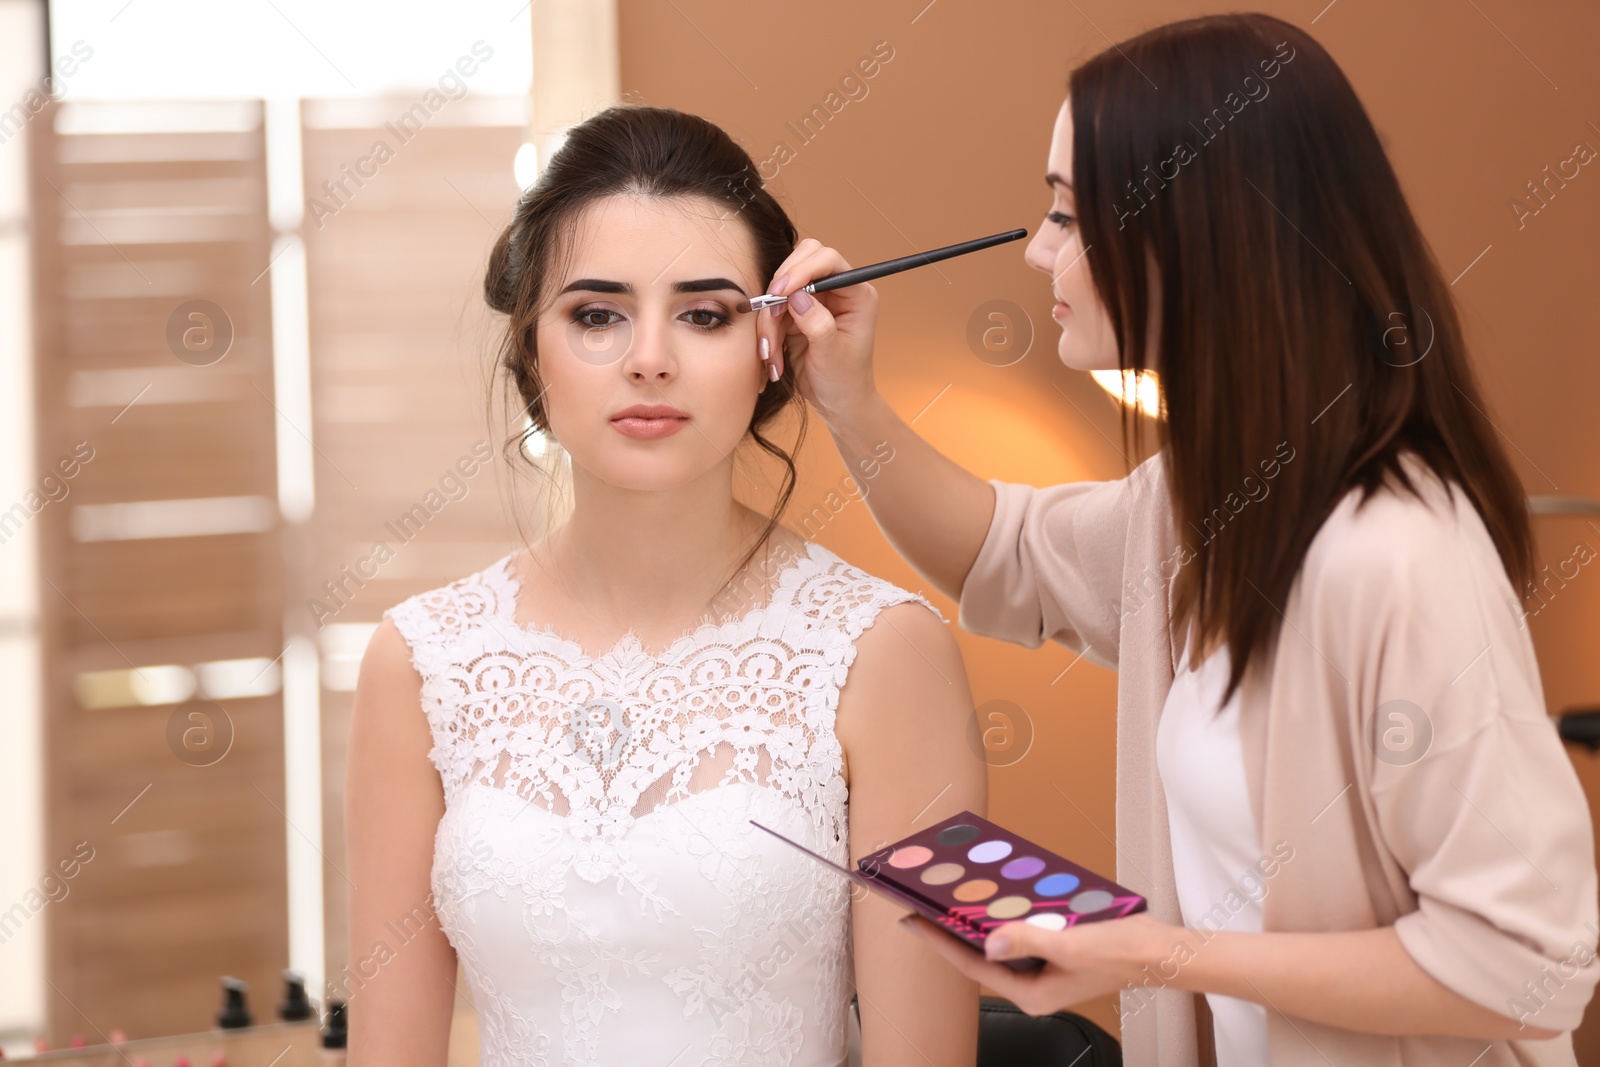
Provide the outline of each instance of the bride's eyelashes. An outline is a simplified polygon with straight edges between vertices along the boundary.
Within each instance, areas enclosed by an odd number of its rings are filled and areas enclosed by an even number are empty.
[[[731,316],[720,307],[690,308],[678,317],[693,328],[702,332],[713,333],[732,324]],[[624,317],[614,309],[595,305],[587,305],[574,310],[570,320],[573,324],[589,329],[603,329],[614,325]],[[592,317],[614,316],[598,322]]]
[[[1075,221],[1075,216],[1059,212],[1053,211],[1046,214],[1047,220],[1064,228],[1068,227],[1071,223]]]
[[[711,322],[691,322],[690,325],[705,332],[713,332],[731,324],[731,317],[717,308],[693,308],[679,318],[686,318],[694,316],[710,316]]]
[[[621,315],[612,309],[599,307],[586,307],[575,310],[570,320],[573,324],[590,329],[602,329],[612,325],[621,319]],[[593,321],[590,316],[615,315],[614,319],[599,322]]]

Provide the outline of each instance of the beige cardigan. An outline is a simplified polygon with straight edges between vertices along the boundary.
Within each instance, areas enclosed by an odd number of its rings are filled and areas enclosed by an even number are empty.
[[[1239,698],[1246,776],[1266,863],[1244,892],[1260,894],[1266,931],[1329,931],[1394,926],[1405,948],[1429,974],[1476,1003],[1563,1035],[1548,1041],[1487,1042],[1443,1037],[1390,1038],[1334,1028],[1267,1010],[1273,1065],[1393,1067],[1574,1064],[1571,1036],[1596,985],[1597,876],[1587,800],[1545,708],[1534,652],[1516,599],[1483,523],[1463,496],[1422,475],[1425,504],[1387,488],[1357,510],[1355,492],[1341,502],[1315,537],[1283,611],[1284,623],[1267,671],[1250,671]],[[1121,480],[1037,488],[995,481],[996,513],[959,600],[959,621],[966,630],[1034,647],[1050,638],[1118,671],[1116,823],[1117,880],[1148,897],[1154,917],[1180,924],[1165,803],[1155,759],[1156,726],[1178,663],[1170,616],[1170,580],[1186,557],[1175,536],[1160,453]],[[1167,988],[1154,975],[1121,995],[1122,1038],[1129,1067],[1192,1067],[1198,1063],[1195,995]],[[1241,904],[1219,900],[1224,916]]]

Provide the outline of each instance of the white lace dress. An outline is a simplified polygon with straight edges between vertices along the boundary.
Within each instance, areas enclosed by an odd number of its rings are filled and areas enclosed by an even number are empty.
[[[848,864],[847,794],[833,718],[858,638],[885,606],[923,598],[859,570],[820,545],[806,542],[746,615],[684,634],[660,655],[649,655],[631,632],[598,657],[553,632],[516,622],[517,582],[510,555],[474,575],[407,600],[387,611],[409,644],[434,742],[429,757],[442,776],[446,808],[436,832],[431,891],[442,928],[459,956],[479,1016],[482,1067],[566,1065],[809,1067],[844,1063],[852,973],[847,882],[748,823],[752,817],[840,863]]]

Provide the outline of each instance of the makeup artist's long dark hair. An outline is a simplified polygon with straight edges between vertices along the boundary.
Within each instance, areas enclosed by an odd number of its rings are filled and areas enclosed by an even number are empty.
[[[534,432],[549,433],[536,341],[538,322],[554,297],[552,281],[559,281],[558,261],[570,253],[578,214],[593,202],[614,195],[698,198],[725,206],[727,217],[747,227],[755,242],[758,278],[770,279],[797,244],[797,231],[784,210],[765,188],[752,159],[724,130],[703,118],[672,109],[617,104],[569,128],[565,140],[521,199],[491,253],[484,280],[484,296],[490,308],[509,316],[497,363],[512,385],[532,425],[504,444],[507,461],[524,458],[523,445]],[[805,433],[806,412],[786,359],[781,378],[759,394],[747,432],[756,445],[783,465],[783,480],[762,535],[733,570],[736,574],[770,538],[796,485],[796,470],[791,453],[762,433],[787,408],[797,409],[796,452]]]
[[[1359,486],[1364,501],[1386,481],[1416,493],[1399,460],[1407,452],[1463,491],[1485,523],[1515,591],[1526,588],[1532,571],[1531,533],[1523,491],[1487,420],[1449,287],[1406,202],[1383,146],[1356,93],[1330,55],[1302,29],[1264,13],[1199,17],[1161,26],[1096,55],[1072,72],[1068,86],[1074,128],[1072,181],[1091,277],[1113,323],[1124,369],[1148,369],[1146,329],[1152,302],[1145,257],[1152,255],[1162,284],[1157,358],[1167,415],[1154,429],[1166,455],[1178,533],[1197,554],[1175,578],[1174,617],[1194,620],[1200,649],[1225,638],[1233,662],[1228,694],[1278,635],[1283,607],[1312,539],[1344,494]],[[1264,497],[1235,509],[1250,475],[1259,483],[1280,448],[1293,451]]]

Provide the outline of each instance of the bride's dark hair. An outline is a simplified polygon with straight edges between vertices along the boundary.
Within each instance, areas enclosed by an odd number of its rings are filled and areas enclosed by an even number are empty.
[[[530,434],[549,432],[537,352],[537,325],[554,295],[552,282],[559,282],[558,258],[570,254],[577,216],[592,202],[615,195],[698,198],[725,206],[725,218],[744,223],[754,239],[758,278],[770,280],[797,243],[797,230],[775,198],[765,189],[752,158],[725,131],[703,118],[668,108],[622,105],[609,107],[569,129],[562,144],[521,199],[490,254],[483,290],[489,307],[509,317],[496,363],[513,387],[531,424],[505,443],[506,455],[526,456],[524,445]],[[764,531],[733,572],[737,573],[769,539],[795,487],[796,473],[792,455],[762,433],[786,407],[797,408],[799,423],[795,451],[804,435],[807,411],[798,395],[787,359],[781,377],[759,393],[747,433],[758,447],[781,462],[785,473]]]

